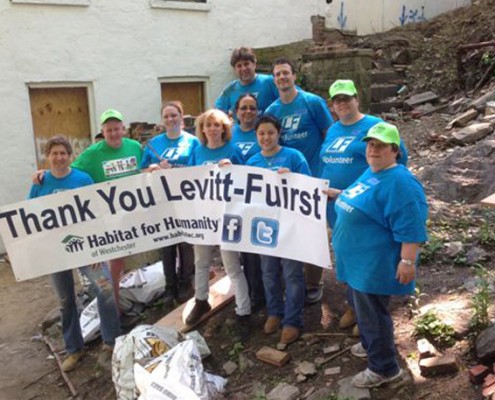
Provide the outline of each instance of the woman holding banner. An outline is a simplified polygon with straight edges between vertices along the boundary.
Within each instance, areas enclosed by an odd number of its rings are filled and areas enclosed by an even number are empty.
[[[46,142],[45,153],[50,169],[45,172],[43,182],[38,185],[32,185],[29,195],[31,199],[63,191],[90,185],[94,183],[90,176],[86,173],[70,167],[72,148],[69,142],[63,136],[54,136]],[[83,354],[84,343],[79,320],[79,315],[76,303],[73,274],[72,269],[51,274],[51,279],[54,290],[61,304],[62,326],[64,341],[68,355],[64,360],[61,367],[64,372],[72,371],[77,365]],[[108,352],[115,345],[115,339],[120,333],[119,317],[113,294],[112,284],[107,267],[93,267],[85,266],[78,270],[89,280],[91,289],[96,293],[97,305],[101,323],[101,333],[104,344],[103,351]]]
[[[140,169],[147,171],[154,171],[162,169],[184,167],[188,165],[189,159],[193,151],[200,143],[196,137],[183,130],[183,107],[179,101],[170,101],[163,104],[161,112],[162,120],[162,125],[165,131],[151,139],[144,147]],[[162,248],[162,259],[165,281],[164,306],[171,307],[176,299],[180,303],[187,301],[193,294],[192,277],[194,273],[194,257],[192,245],[185,242]],[[177,271],[177,251],[179,255],[179,271]]]
[[[238,122],[232,128],[232,142],[236,144],[242,154],[244,162],[261,150],[257,141],[255,128],[258,112],[258,103],[256,98],[252,93],[247,93],[240,96],[235,105],[235,111]],[[260,258],[258,254],[242,252],[241,257],[244,271],[248,284],[252,307],[252,311],[260,310],[265,304],[265,298],[261,273]]]
[[[305,284],[302,262],[265,255],[261,255],[261,262],[262,276],[265,292],[268,317],[264,326],[264,333],[269,334],[275,333],[282,324],[282,331],[279,343],[289,344],[298,339],[303,323],[303,311],[305,296]],[[281,126],[277,119],[268,115],[263,115],[257,121],[255,126],[257,139],[262,151],[249,159],[246,165],[270,169],[282,173],[290,172],[299,173],[311,176],[308,164],[302,153],[295,149],[280,146],[279,142],[281,131]],[[282,274],[284,283],[279,279]],[[285,285],[285,301],[283,289]]]
[[[212,109],[200,115],[196,121],[196,135],[202,144],[195,148],[189,160],[189,166],[195,166],[217,164],[221,166],[231,164],[243,164],[242,156],[239,150],[231,141],[231,123],[227,115],[220,110]],[[211,308],[208,302],[209,284],[209,268],[213,259],[213,246],[205,245],[194,245],[195,263],[195,305],[185,322],[190,325],[200,320]],[[222,261],[228,275],[234,287],[236,306],[236,314],[240,322],[246,321],[251,312],[251,308],[247,282],[241,267],[239,252],[220,250]]]

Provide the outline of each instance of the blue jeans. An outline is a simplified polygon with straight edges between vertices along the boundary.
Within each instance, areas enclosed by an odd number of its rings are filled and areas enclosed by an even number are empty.
[[[115,338],[120,335],[120,327],[119,316],[113,294],[112,283],[109,274],[108,268],[106,265],[97,270],[87,266],[79,268],[82,275],[86,277],[90,283],[90,289],[96,294],[98,311],[100,318],[100,329],[103,342],[111,346],[115,345]],[[67,353],[74,353],[82,350],[84,345],[76,302],[73,274],[72,269],[51,274],[52,285],[61,305],[62,325],[63,335]]]
[[[276,316],[282,319],[282,325],[303,328],[303,311],[305,296],[305,285],[303,269],[303,263],[298,261],[269,256],[261,255],[261,264],[263,283],[264,284],[267,310],[269,316]],[[285,303],[284,298],[282,276],[285,284]]]
[[[352,293],[353,304],[360,333],[361,342],[368,355],[368,368],[372,371],[383,376],[388,377],[394,376],[398,373],[400,368],[396,356],[396,349],[394,341],[393,322],[390,314],[388,310],[388,305],[391,297],[387,295],[377,295],[360,292],[349,287],[349,289]]]

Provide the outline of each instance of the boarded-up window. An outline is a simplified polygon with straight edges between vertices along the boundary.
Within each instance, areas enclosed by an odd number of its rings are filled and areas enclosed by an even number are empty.
[[[176,100],[180,100],[184,105],[184,110],[185,114],[190,115],[197,116],[205,111],[204,82],[165,82],[161,84],[161,95],[162,103],[167,101]]]
[[[59,87],[55,88],[29,88],[30,101],[38,168],[48,168],[44,154],[44,146],[47,140],[54,135],[61,134],[68,138],[72,145],[75,157],[91,144],[91,135],[90,120],[87,87]]]

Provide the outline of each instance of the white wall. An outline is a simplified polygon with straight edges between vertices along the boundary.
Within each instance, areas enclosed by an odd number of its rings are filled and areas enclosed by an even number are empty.
[[[459,7],[466,6],[471,4],[471,0],[404,0],[400,1],[394,0],[334,0],[326,9],[324,14],[326,18],[326,27],[355,31],[360,35],[366,35],[385,31],[395,27],[414,22],[418,22],[431,19],[436,16]]]
[[[210,11],[199,11],[151,8],[149,0],[93,0],[86,6],[18,4],[5,0],[0,0],[0,115],[2,143],[0,147],[0,168],[2,172],[0,198],[0,206],[25,198],[28,189],[31,174],[35,168],[35,153],[27,83],[89,83],[92,87],[91,93],[93,131],[98,130],[97,117],[105,108],[114,107],[122,111],[127,121],[158,121],[160,98],[159,78],[196,76],[207,78],[207,97],[210,105],[227,81],[233,78],[229,62],[231,50],[242,45],[257,47],[276,45],[311,37],[310,15],[318,13],[317,5],[323,0],[298,1],[274,0],[268,2],[264,0],[209,0]]]

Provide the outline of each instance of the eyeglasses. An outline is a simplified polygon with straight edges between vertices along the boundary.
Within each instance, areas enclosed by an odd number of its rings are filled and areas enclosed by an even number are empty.
[[[257,107],[255,106],[243,106],[239,107],[239,110],[242,111],[246,111],[248,110],[253,111],[257,111]]]
[[[342,102],[346,103],[351,102],[354,97],[352,96],[340,96],[332,98],[332,102],[336,103],[340,103]]]

